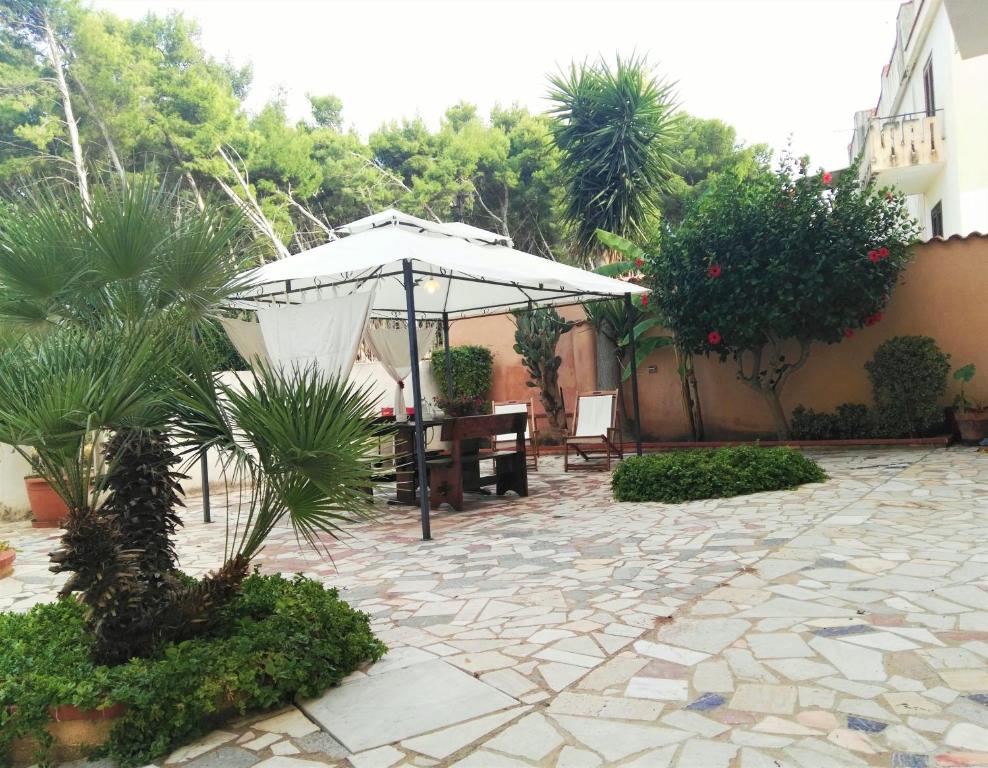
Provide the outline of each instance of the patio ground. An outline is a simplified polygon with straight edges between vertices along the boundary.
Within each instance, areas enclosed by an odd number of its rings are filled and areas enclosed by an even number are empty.
[[[263,555],[264,568],[307,573],[339,587],[344,597],[372,616],[374,630],[393,649],[383,661],[301,708],[239,722],[158,762],[185,768],[316,768],[320,764],[380,768],[401,765],[491,768],[522,766],[601,766],[787,768],[988,766],[988,456],[970,449],[832,451],[817,456],[832,479],[792,491],[676,505],[614,503],[605,475],[563,475],[555,459],[533,478],[529,499],[480,499],[464,513],[439,512],[433,519],[434,542],[421,543],[415,511],[385,507],[377,524],[356,526],[351,540],[331,545],[333,563],[302,554],[290,530],[279,530]],[[21,609],[51,596],[56,586],[44,557],[58,534],[0,523],[0,535],[20,549],[14,577],[0,581],[0,609]],[[193,498],[178,542],[183,568],[195,573],[216,565],[223,544],[222,522],[206,526]],[[214,518],[222,518],[220,500],[214,496]]]

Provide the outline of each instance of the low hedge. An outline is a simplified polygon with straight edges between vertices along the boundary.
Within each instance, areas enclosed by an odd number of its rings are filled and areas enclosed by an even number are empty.
[[[39,762],[43,762],[50,738],[45,731],[49,706],[72,705],[85,710],[123,703],[127,708],[114,727],[107,744],[98,751],[125,766],[145,764],[205,732],[224,719],[241,713],[279,707],[298,697],[318,696],[366,661],[379,659],[387,649],[370,631],[368,617],[339,599],[337,591],[298,575],[292,579],[254,574],[245,581],[243,593],[231,606],[221,629],[212,635],[164,647],[156,656],[113,667],[94,665],[90,660],[90,643],[84,628],[84,608],[71,597],[35,607],[25,614],[0,613],[0,765],[7,763],[14,740],[33,735],[40,743]]]
[[[619,501],[675,503],[692,500],[733,496],[791,488],[804,483],[823,481],[827,476],[816,463],[798,451],[784,447],[766,448],[741,446],[715,449],[699,449],[631,457],[619,464],[612,476],[612,487],[615,499]]]

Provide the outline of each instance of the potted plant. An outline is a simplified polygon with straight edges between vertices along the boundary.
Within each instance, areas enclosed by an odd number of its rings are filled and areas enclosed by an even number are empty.
[[[0,579],[10,575],[13,570],[13,564],[16,557],[16,551],[6,541],[0,540]]]
[[[956,370],[953,375],[954,379],[960,383],[960,392],[954,400],[954,417],[962,442],[980,442],[988,436],[988,408],[983,407],[980,403],[968,397],[965,391],[965,385],[973,379],[976,373],[976,364],[970,363]]]
[[[35,465],[35,474],[24,477],[27,494],[33,517],[32,526],[36,528],[55,528],[59,527],[68,514],[68,508],[64,501],[45,479],[37,474],[37,468]]]

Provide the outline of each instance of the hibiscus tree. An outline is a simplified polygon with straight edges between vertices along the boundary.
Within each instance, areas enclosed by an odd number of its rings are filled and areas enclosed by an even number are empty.
[[[728,173],[717,179],[677,229],[665,233],[658,256],[649,260],[646,268],[656,306],[680,340],[694,352],[735,359],[740,379],[764,397],[780,440],[788,438],[788,420],[779,395],[790,376],[805,365],[813,342],[836,343],[882,320],[884,306],[905,264],[919,229],[898,194],[859,182],[855,166],[841,173],[809,172],[807,160],[784,156],[776,171],[766,168],[744,179]]]

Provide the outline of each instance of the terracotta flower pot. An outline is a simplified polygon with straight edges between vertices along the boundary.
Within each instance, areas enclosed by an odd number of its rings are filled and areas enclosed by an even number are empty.
[[[0,550],[0,579],[10,575],[13,571],[13,564],[16,557],[16,552],[12,549],[6,549],[4,550]]]
[[[65,503],[43,478],[35,476],[27,476],[25,482],[29,501],[34,518],[32,524],[35,528],[58,528],[68,515],[68,509]]]
[[[72,761],[84,757],[91,748],[101,746],[107,739],[118,718],[124,713],[125,705],[117,704],[101,709],[81,710],[71,705],[50,706],[49,711],[52,721],[46,727],[53,740],[47,756],[56,762]],[[28,764],[34,762],[38,746],[34,738],[27,737],[14,740],[11,750],[12,761],[15,766]]]
[[[962,441],[969,443],[978,443],[988,436],[988,409],[981,409],[975,410],[970,409],[963,411],[954,410],[954,418]]]

